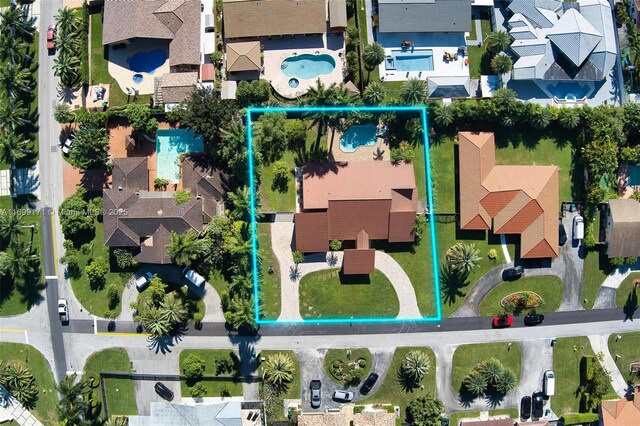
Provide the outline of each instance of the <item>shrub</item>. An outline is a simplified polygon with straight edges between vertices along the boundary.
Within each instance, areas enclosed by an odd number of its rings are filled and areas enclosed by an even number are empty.
[[[361,368],[365,368],[366,366],[366,360],[364,359],[359,359],[358,362],[358,366]]]
[[[414,225],[414,229],[415,241],[416,243],[420,243],[423,237],[425,228],[427,224],[427,220],[426,216],[425,216],[419,215],[421,216],[416,216],[416,219]]]
[[[618,267],[622,266],[625,262],[625,258],[621,257],[617,257],[610,259],[611,266],[612,265]]]
[[[329,244],[329,247],[331,251],[340,251],[342,248],[342,243],[340,240],[334,239],[335,240],[331,240]]]
[[[109,268],[106,262],[102,257],[94,259],[86,266],[85,271],[90,283],[99,285],[104,284],[106,275],[109,270]]]
[[[592,423],[599,420],[599,415],[596,413],[573,413],[567,414],[562,416],[561,419],[565,425],[571,425]]]
[[[175,199],[177,205],[183,205],[188,203],[191,199],[192,195],[190,191],[182,189],[182,190],[175,191],[174,195],[174,199]]]
[[[497,260],[497,253],[496,249],[490,249],[488,252],[487,256],[490,260],[495,261]]]
[[[106,294],[107,292],[107,298],[109,299],[110,303],[114,301],[119,297],[118,290],[118,286],[114,283],[113,283],[109,285],[108,284]]]
[[[406,409],[407,419],[410,425],[421,426],[433,426],[441,424],[440,420],[442,415],[444,412],[444,404],[430,395],[427,395],[416,398],[410,402]]]
[[[220,374],[229,373],[233,371],[233,363],[230,359],[226,358],[219,358],[215,360],[216,368],[216,374]]]
[[[409,143],[405,141],[401,141],[398,147],[391,150],[391,158],[393,162],[401,162],[410,163],[413,161],[414,155],[413,149]]]
[[[183,366],[183,374],[187,380],[196,380],[201,378],[204,373],[205,365],[205,361],[200,357],[196,355],[189,355],[185,360]]]
[[[278,161],[273,164],[272,168],[274,177],[272,182],[271,189],[278,192],[283,193],[287,192],[290,174],[290,170],[288,164],[284,161]]]
[[[196,312],[198,313],[193,314],[193,320],[195,324],[201,324],[204,318],[204,313],[200,312]]]
[[[134,260],[132,252],[128,249],[124,248],[116,248],[113,252],[114,257],[116,261],[117,266],[122,269],[126,269],[138,263]]]
[[[190,392],[192,397],[197,398],[203,397],[206,393],[206,388],[203,383],[199,382],[197,382],[191,387]]]
[[[626,257],[624,260],[624,264],[628,266],[632,266],[636,264],[634,263],[637,263],[638,259],[637,257]]]
[[[338,370],[341,366],[341,362],[338,360],[337,360],[332,363],[332,367],[334,370]]]
[[[166,189],[169,184],[170,184],[169,180],[162,178],[157,177],[157,178],[154,179],[154,188],[157,189]]]

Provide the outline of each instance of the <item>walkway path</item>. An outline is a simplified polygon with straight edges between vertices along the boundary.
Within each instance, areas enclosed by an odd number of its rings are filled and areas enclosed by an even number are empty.
[[[506,235],[501,233],[500,238],[501,246],[502,250],[505,260],[506,263],[510,263],[512,262],[506,241]]]
[[[612,357],[608,347],[608,341],[609,335],[590,335],[588,338],[595,354],[603,353],[602,361],[599,357],[598,359],[601,365],[610,375],[612,385],[616,393],[621,397],[625,396],[627,389],[627,385],[614,360]]]
[[[481,21],[480,19],[474,19],[473,18],[472,23],[475,27],[476,31],[476,38],[474,39],[466,39],[466,45],[469,46],[477,46],[483,42],[482,36],[483,36],[482,32]]]
[[[640,262],[637,262],[633,267],[626,266],[618,267],[603,281],[594,304],[593,309],[616,308],[616,291],[624,280],[633,272],[640,271]]]
[[[318,254],[306,256],[305,261],[296,267],[292,260],[292,244],[294,223],[277,222],[271,224],[271,237],[272,249],[279,263],[281,274],[281,312],[278,321],[301,321],[299,293],[300,293],[299,284],[303,276],[313,272],[338,267],[342,264],[343,252],[336,252],[332,254]],[[402,319],[421,318],[414,289],[409,278],[405,272],[393,258],[384,252],[376,251],[375,262],[375,268],[385,274],[395,289],[400,305],[400,311],[397,317]]]
[[[0,406],[0,423],[4,423],[6,421],[15,420],[19,425],[26,426],[42,426],[42,423],[36,419],[34,415],[29,412],[23,405],[14,400],[11,400],[6,407]]]

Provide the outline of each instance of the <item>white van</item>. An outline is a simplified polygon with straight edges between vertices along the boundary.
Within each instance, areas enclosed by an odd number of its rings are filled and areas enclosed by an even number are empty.
[[[545,395],[549,396],[553,396],[555,391],[555,376],[553,371],[552,370],[548,370],[544,372],[543,388]]]
[[[584,220],[582,216],[578,215],[578,216],[574,217],[573,224],[573,236],[574,240],[581,241],[584,237]]]
[[[205,282],[205,278],[200,275],[193,270],[188,268],[184,268],[182,272],[185,278],[190,281],[193,285],[199,289],[203,287]]]

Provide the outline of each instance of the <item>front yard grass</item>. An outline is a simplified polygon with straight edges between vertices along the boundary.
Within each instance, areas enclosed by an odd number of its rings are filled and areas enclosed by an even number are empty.
[[[243,396],[242,384],[236,376],[240,374],[238,369],[240,361],[234,351],[226,350],[192,349],[186,349],[181,351],[179,357],[180,371],[181,375],[183,371],[183,364],[189,355],[195,355],[201,357],[205,362],[204,375],[229,375],[228,371],[218,374],[216,364],[216,359],[225,359],[231,362],[234,367],[228,379],[222,380],[203,380],[199,382],[205,386],[206,392],[204,397],[219,397],[225,394],[228,396]],[[187,398],[191,397],[190,387],[185,380],[181,380],[181,396]]]
[[[594,303],[600,288],[602,284],[609,274],[616,269],[609,261],[606,251],[606,246],[600,245],[594,249],[588,250],[584,261],[583,278],[581,293],[581,300],[582,306],[586,309],[591,309]],[[571,243],[571,240],[566,243]]]
[[[561,280],[554,276],[536,276],[532,277],[524,277],[514,282],[505,282],[500,284],[490,291],[481,302],[479,307],[480,315],[485,316],[495,315],[504,312],[504,308],[500,305],[501,300],[508,295],[514,293],[521,291],[531,291],[536,293],[542,297],[544,304],[534,310],[539,313],[546,312],[555,312],[559,307],[562,299],[563,291],[563,284]],[[522,313],[524,314],[528,313],[528,310]]]
[[[134,382],[127,378],[105,378],[103,379],[109,415],[135,415],[138,413],[135,395]],[[111,348],[94,353],[87,359],[84,370],[86,375],[93,374],[98,380],[100,372],[122,372],[129,373],[131,370],[131,363],[126,350],[119,348]],[[104,404],[100,387],[99,386],[92,390],[94,395],[101,403],[101,416],[104,416],[105,412]]]
[[[278,395],[277,402],[279,408],[275,412],[275,417],[271,420],[280,421],[286,421],[287,419],[285,415],[284,399],[301,399],[301,394],[300,369],[299,362],[294,352],[290,350],[264,350],[259,353],[259,358],[267,358],[272,355],[280,353],[287,355],[292,360],[294,370],[292,380],[287,384],[286,391],[282,392]],[[263,370],[259,368],[258,373],[262,374]],[[264,383],[260,383],[260,387],[264,386]]]
[[[521,350],[519,344],[499,343],[489,343],[485,344],[462,345],[455,350],[453,358],[453,366],[451,382],[454,392],[460,392],[464,377],[479,363],[490,358],[495,358],[502,362],[505,367],[512,369],[519,382],[521,370]]]
[[[633,384],[640,383],[640,374],[633,374],[629,372],[629,367],[631,363],[640,363],[640,332],[635,332],[620,334],[621,338],[616,341],[617,333],[611,334],[608,341],[609,350],[614,359],[619,370],[627,383],[631,383]]]
[[[413,399],[429,394],[435,397],[436,385],[435,367],[436,363],[435,355],[429,347],[398,347],[395,351],[389,368],[387,371],[383,381],[378,389],[364,400],[358,402],[359,404],[390,403],[400,407],[400,421],[405,422],[406,408]],[[404,381],[399,374],[402,363],[407,354],[413,350],[419,350],[427,353],[430,363],[430,369],[423,379],[416,388],[409,389],[404,385]]]
[[[15,200],[10,196],[2,196],[0,200],[0,211],[8,213],[14,210],[20,215],[20,224],[24,227],[19,239],[26,249],[31,247],[33,253],[39,255],[39,263],[33,273],[14,281],[10,275],[5,276],[0,287],[0,317],[14,316],[27,312],[40,298],[45,286],[43,278],[42,264],[43,242],[40,234],[41,218],[37,211],[28,208],[28,198],[19,195]]]
[[[18,362],[26,366],[33,375],[39,392],[38,399],[32,412],[43,424],[52,426],[58,424],[56,409],[58,405],[58,394],[56,390],[53,375],[45,358],[39,351],[30,345],[18,343],[10,343],[0,342],[0,361],[5,362]]]
[[[558,338],[554,344],[553,357],[553,363],[556,380],[555,394],[551,399],[551,406],[555,414],[559,416],[569,413],[575,413],[579,412],[580,394],[577,389],[580,387],[580,362],[583,355],[594,355],[588,337]]]
[[[324,356],[323,367],[326,376],[335,383],[339,385],[357,386],[363,380],[367,377],[372,365],[372,356],[370,350],[363,347],[359,349],[329,349]],[[356,384],[355,381],[351,382],[347,376],[347,380],[342,380],[342,375],[348,376],[353,370],[362,370],[358,377],[360,380]],[[359,365],[359,360],[364,360],[364,366]],[[340,366],[337,368],[331,368],[335,364]]]
[[[449,424],[452,426],[458,426],[460,420],[465,419],[476,419],[480,417],[480,411],[464,411],[462,412],[458,412],[452,413],[449,417]],[[494,416],[509,415],[513,419],[519,419],[519,412],[518,408],[508,408],[506,409],[489,410],[489,417]]]
[[[258,223],[257,227],[259,251],[262,261],[259,265],[260,271],[259,293],[263,302],[262,317],[265,319],[277,319],[281,311],[281,274],[278,261],[273,252],[271,246],[271,223]],[[271,275],[268,271],[271,265],[274,271]]]
[[[638,305],[638,301],[640,289],[634,287],[633,280],[640,280],[640,272],[633,272],[627,276],[616,291],[616,306],[620,308],[624,308],[629,302],[629,307],[632,311],[634,306],[637,310]],[[640,349],[638,351],[640,354]]]
[[[386,276],[377,270],[369,276],[346,276],[341,274],[339,269],[330,269],[311,273],[301,278],[300,285],[300,312],[303,318],[384,318],[395,317],[399,312],[399,303],[397,295],[392,285]],[[304,269],[304,263],[299,267]]]

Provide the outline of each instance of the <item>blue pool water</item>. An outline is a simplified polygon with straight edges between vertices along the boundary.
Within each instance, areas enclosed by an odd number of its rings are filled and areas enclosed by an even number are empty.
[[[204,152],[203,137],[194,135],[190,130],[184,129],[166,129],[156,131],[156,161],[157,177],[169,180],[175,183],[179,182],[180,174],[180,170],[178,162],[180,153],[199,152]]]
[[[161,48],[146,52],[139,52],[129,57],[127,61],[131,70],[137,72],[153,73],[157,68],[163,65],[167,58],[166,54]]]
[[[402,71],[431,71],[434,69],[433,56],[432,50],[425,49],[403,50],[398,49],[392,51],[393,56],[387,58],[387,69],[394,69]]]
[[[549,84],[547,88],[549,92],[559,99],[563,99],[572,100],[581,99],[590,94],[591,90],[589,86],[585,84],[581,84],[573,82],[563,82],[555,84]]]
[[[324,54],[302,54],[295,56],[291,56],[285,59],[281,65],[281,70],[286,76],[301,79],[313,79],[321,75],[328,75],[335,69],[336,65],[335,60],[330,55]]]
[[[369,124],[353,125],[346,130],[340,139],[340,147],[343,152],[351,153],[356,151],[360,146],[372,146],[376,144],[376,126],[370,123]]]
[[[640,167],[634,166],[629,166],[628,171],[628,185],[633,186],[640,185]]]

